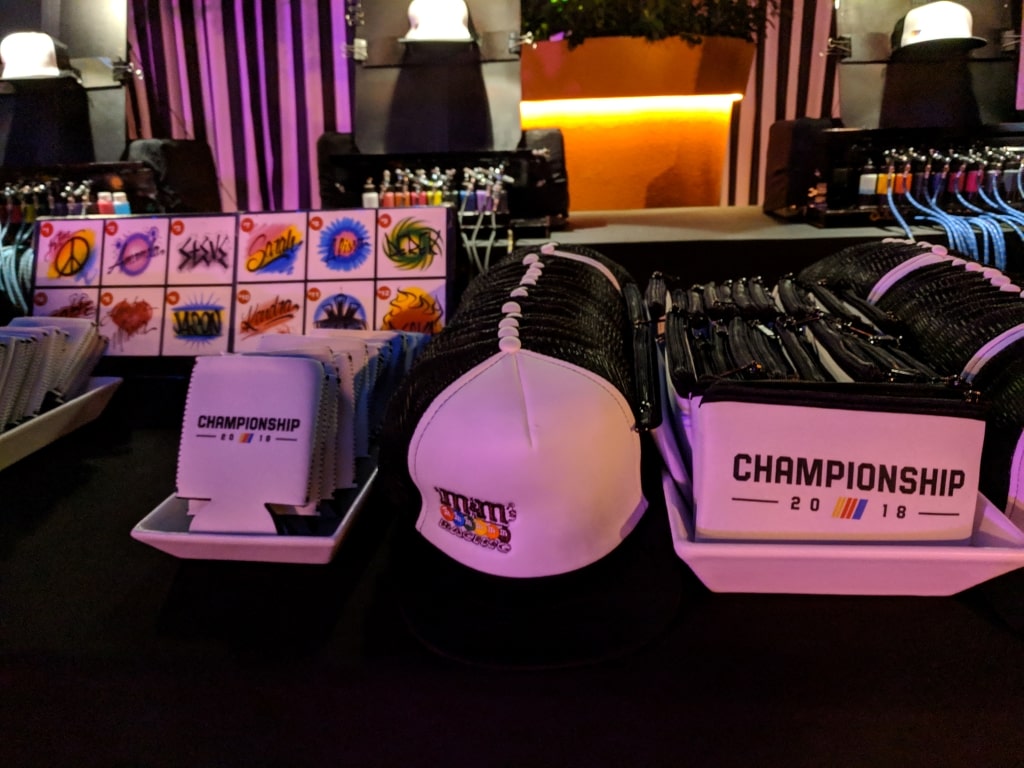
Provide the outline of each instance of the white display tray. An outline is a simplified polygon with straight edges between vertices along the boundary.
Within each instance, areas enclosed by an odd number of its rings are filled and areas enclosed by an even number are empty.
[[[104,410],[122,381],[119,377],[92,377],[82,394],[73,399],[0,434],[0,469],[4,469],[61,437],[96,419]]]
[[[989,501],[979,494],[974,531],[970,545],[847,544],[694,542],[692,513],[669,474],[663,473],[663,486],[675,551],[709,589],[719,592],[860,595],[948,596],[1024,566],[1024,533]]]
[[[338,524],[320,535],[221,533],[190,533],[188,529],[190,520],[187,500],[171,495],[133,528],[131,537],[176,557],[185,559],[230,560],[307,564],[325,564],[331,561],[352,524],[355,516],[364,504],[377,473],[376,465],[359,474],[364,477],[357,488],[345,493],[343,513],[329,522]]]

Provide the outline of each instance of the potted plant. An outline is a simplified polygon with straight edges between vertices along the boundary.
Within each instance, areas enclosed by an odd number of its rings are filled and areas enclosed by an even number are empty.
[[[643,95],[731,93],[743,92],[756,44],[778,10],[778,0],[523,0],[521,6],[521,28],[528,43],[522,48],[521,67],[524,99],[544,99]]]
[[[778,0],[523,0],[521,4],[522,30],[536,41],[565,39],[570,48],[575,48],[589,38],[618,36],[643,38],[651,42],[676,37],[697,45],[707,36],[737,38],[752,43],[758,40],[778,8]]]

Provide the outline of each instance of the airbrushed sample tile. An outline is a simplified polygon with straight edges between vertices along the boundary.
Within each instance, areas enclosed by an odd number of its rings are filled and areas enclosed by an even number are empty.
[[[237,287],[234,309],[232,350],[238,352],[258,350],[259,337],[264,334],[281,333],[303,334],[305,284],[299,282],[255,283]]]
[[[40,221],[37,225],[35,280],[35,286],[95,286],[99,284],[104,219],[49,219]]]
[[[306,290],[306,311],[305,332],[318,328],[361,330],[371,330],[374,326],[374,311],[376,303],[373,280],[352,280],[350,281],[328,281],[308,283]]]
[[[446,315],[446,282],[442,280],[422,280],[408,279],[404,281],[378,281],[376,291],[376,330],[396,330],[432,334],[437,333],[444,327]]]
[[[238,217],[232,213],[223,215],[175,217],[171,220],[168,253],[168,285],[231,285],[235,276]]]
[[[32,312],[34,316],[85,318],[97,321],[97,311],[99,304],[100,289],[96,287],[82,287],[80,288],[39,288],[34,292],[32,306]]]
[[[162,286],[166,283],[167,269],[168,219],[164,217],[119,217],[107,220],[104,225],[104,234],[102,266],[100,281],[103,286]]]
[[[236,273],[238,282],[278,282],[286,280],[301,280],[305,279],[307,212],[284,212],[280,213],[252,213],[239,215],[238,223],[238,257]]]
[[[306,276],[308,280],[369,279],[373,277],[375,268],[374,256],[375,250],[376,210],[359,209],[338,211],[318,211],[309,213],[308,249]]]
[[[151,287],[117,286],[105,288],[101,291],[99,313],[100,333],[110,340],[106,354],[110,356],[159,356],[161,348],[162,307],[164,300],[164,287]]]
[[[376,275],[378,279],[420,280],[426,278],[442,278],[446,275],[447,221],[449,209],[437,206],[429,207],[382,209],[378,212],[376,235],[377,252],[376,265]]]
[[[232,289],[230,285],[211,285],[207,286],[188,286],[167,288],[164,301],[163,338],[162,355],[167,356],[197,356],[219,354],[228,351],[231,325]]]

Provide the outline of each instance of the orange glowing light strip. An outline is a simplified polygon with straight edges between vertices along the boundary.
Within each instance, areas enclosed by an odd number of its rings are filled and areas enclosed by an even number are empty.
[[[743,97],[740,93],[719,95],[655,96],[643,97],[576,99],[565,99],[541,101],[522,101],[520,105],[521,117],[529,122],[557,117],[657,115],[667,115],[698,112],[720,112],[730,110],[732,104]]]

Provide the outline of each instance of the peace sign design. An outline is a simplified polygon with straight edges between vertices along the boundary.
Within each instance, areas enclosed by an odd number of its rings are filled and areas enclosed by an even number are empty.
[[[86,266],[92,254],[92,246],[91,239],[85,235],[92,233],[79,232],[73,235],[59,247],[54,257],[53,268],[57,277],[72,277],[80,273]]]

